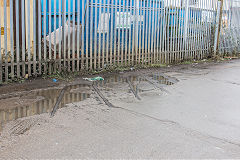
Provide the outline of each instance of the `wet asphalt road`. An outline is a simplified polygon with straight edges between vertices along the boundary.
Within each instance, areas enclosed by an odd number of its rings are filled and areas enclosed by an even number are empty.
[[[80,102],[71,103],[67,107],[59,109],[53,118],[49,118],[49,114],[43,114],[25,118],[10,122],[5,127],[1,136],[0,153],[0,158],[117,158],[240,158],[240,60],[234,60],[234,61],[217,64],[173,67],[174,68],[147,70],[128,73],[111,78],[106,77],[106,81],[96,85],[105,98],[117,108],[109,108],[97,93],[90,86],[91,94],[90,98]],[[26,131],[16,134],[10,134],[19,130],[18,124],[28,126]],[[130,85],[125,80],[125,76],[130,79]],[[136,98],[136,93],[139,98]]]

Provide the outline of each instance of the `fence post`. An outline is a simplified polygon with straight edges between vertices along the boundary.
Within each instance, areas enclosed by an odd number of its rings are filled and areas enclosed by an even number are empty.
[[[138,43],[138,36],[139,32],[138,29],[140,20],[138,19],[140,19],[139,12],[139,0],[135,0],[135,8],[134,12],[135,11],[134,15],[135,27],[134,25],[135,29],[135,36],[134,34],[135,38],[134,36],[135,40],[135,49],[134,47],[135,51],[134,49],[135,54],[136,58],[135,56],[136,63],[137,65],[137,56],[138,46],[139,48]]]
[[[184,43],[186,44],[187,37],[188,35],[187,30],[188,32],[188,20],[189,16],[188,18],[189,12],[189,0],[185,0],[185,10],[184,25]]]
[[[213,57],[216,57],[219,47],[220,37],[221,23],[222,19],[223,5],[223,0],[218,0],[217,8],[216,23],[215,31],[214,44],[214,53]]]

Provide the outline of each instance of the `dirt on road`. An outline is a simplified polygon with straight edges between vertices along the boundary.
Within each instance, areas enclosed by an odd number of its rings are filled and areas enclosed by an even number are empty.
[[[240,60],[220,62],[209,62],[170,66],[161,68],[144,69],[118,73],[103,74],[105,81],[89,82],[79,77],[70,82],[59,82],[55,83],[50,80],[39,80],[18,84],[13,84],[0,87],[0,121],[1,125],[0,146],[0,158],[4,159],[21,158],[116,158],[240,158],[240,120],[239,116],[240,111],[238,94],[240,94]],[[56,113],[52,118],[50,114],[63,88],[67,88]]]

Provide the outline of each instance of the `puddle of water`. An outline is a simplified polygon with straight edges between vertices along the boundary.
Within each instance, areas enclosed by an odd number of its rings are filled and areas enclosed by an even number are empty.
[[[132,75],[125,77],[124,77],[120,75],[113,75],[110,77],[105,77],[105,79],[104,81],[100,81],[94,82],[95,85],[99,87],[105,87],[113,88],[115,84],[116,85],[119,85],[119,83],[124,84],[124,82],[127,86],[129,80],[131,84],[134,92],[139,93],[145,92],[147,91],[154,90],[154,88],[148,89],[150,88],[146,89],[146,88],[148,85],[148,84],[144,84],[145,81],[145,83],[147,82],[145,78],[141,76]],[[129,92],[131,92],[130,86],[129,88]],[[145,86],[145,88],[140,87],[141,86]],[[151,86],[151,84],[149,84],[149,86]]]
[[[95,85],[100,86],[107,86],[112,83],[127,83],[127,78],[119,75],[112,75],[111,77],[109,76],[110,77],[105,77],[105,80],[103,81],[98,81],[94,82]],[[129,81],[130,81],[132,82],[140,80],[139,79],[139,77],[137,76],[130,76],[128,77]]]
[[[9,103],[10,100],[5,103],[13,107],[8,109],[0,109],[0,132],[1,130],[1,124],[8,121],[14,120],[19,118],[31,116],[40,114],[45,113],[50,113],[54,106],[61,91],[61,89],[50,89],[46,90],[40,90],[30,94],[19,97],[18,101],[19,104],[15,106],[14,102]],[[93,82],[96,86],[101,87],[108,87],[112,88],[114,84],[115,85],[119,85],[119,83],[128,83],[128,79],[130,81],[133,89],[137,93],[141,93],[146,91],[155,90],[153,89],[145,89],[149,87],[146,83],[147,82],[145,78],[140,76],[131,75],[127,77],[125,77],[118,75],[113,75],[109,77],[105,77],[104,81]],[[76,102],[82,101],[90,97],[90,93],[88,93],[89,89],[89,85],[80,84],[78,85],[73,85],[68,87],[60,104],[59,108],[65,107],[67,103],[68,104]],[[167,76],[163,74],[153,74],[149,76],[154,80],[155,80],[160,84],[169,86],[177,82],[177,79],[175,82],[174,78]],[[130,86],[128,91],[131,91]],[[152,86],[150,83],[149,86]],[[1,104],[1,99],[0,103]]]
[[[151,74],[151,78],[154,80],[158,81],[158,83],[169,86],[170,85],[176,84],[172,81],[174,80],[170,80],[170,77],[162,75],[153,74],[152,76]]]
[[[60,92],[61,92],[61,89],[50,89],[46,90],[40,90],[30,94],[19,97],[19,102],[29,101],[28,100],[32,103],[26,103],[20,104],[13,108],[9,109],[0,109],[0,132],[1,130],[1,124],[2,124],[8,121],[14,120],[25,117],[42,114],[43,113],[50,113],[52,110],[56,102]],[[81,85],[73,85],[68,87],[61,102],[59,106],[59,108],[65,107],[67,103],[68,104],[76,102],[82,101],[90,97],[90,93],[88,93],[89,90],[88,85],[79,84]],[[34,101],[33,102],[34,99],[38,99]]]
[[[154,90],[152,89],[144,89],[141,87],[139,86],[145,86],[147,85],[141,82],[147,82],[145,78],[141,76],[131,75],[127,77],[127,78],[122,76],[118,75],[113,75],[110,77],[105,77],[105,80],[103,81],[94,82],[95,85],[97,86],[104,87],[108,87],[112,88],[115,83],[116,83],[116,86],[119,83],[128,83],[127,80],[127,79],[131,82],[133,89],[136,93],[141,93],[147,91]],[[176,79],[161,73],[158,74],[153,74],[149,76],[152,79],[156,81],[161,85],[165,85],[168,86],[173,85],[179,81]]]
[[[142,91],[142,90],[138,88],[137,84],[133,83],[136,82],[140,83],[141,81],[145,81],[144,79],[139,77],[140,76],[131,76],[125,77],[118,75],[114,75],[110,77],[106,77],[104,81],[100,81],[94,82],[95,85],[101,87],[112,87],[116,82],[116,85],[120,83],[122,84],[125,83],[127,84],[128,83],[128,79],[132,84],[134,89],[141,91]]]

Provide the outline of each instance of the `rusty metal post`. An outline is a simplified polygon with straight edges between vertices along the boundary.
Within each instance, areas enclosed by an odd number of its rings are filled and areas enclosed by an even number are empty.
[[[217,22],[216,23],[215,33],[214,44],[214,53],[213,57],[216,57],[217,56],[218,48],[219,50],[220,35],[221,26],[223,10],[223,0],[218,0],[217,12],[216,19]]]

